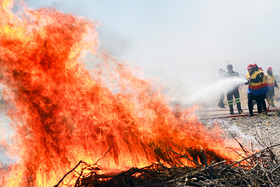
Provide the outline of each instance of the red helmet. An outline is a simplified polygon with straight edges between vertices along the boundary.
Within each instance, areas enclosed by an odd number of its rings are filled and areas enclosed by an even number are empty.
[[[272,68],[270,67],[268,67],[267,70],[272,70]]]
[[[247,69],[251,69],[253,66],[254,65],[250,64],[247,66]]]
[[[252,64],[252,66],[254,69],[257,65],[258,64]]]

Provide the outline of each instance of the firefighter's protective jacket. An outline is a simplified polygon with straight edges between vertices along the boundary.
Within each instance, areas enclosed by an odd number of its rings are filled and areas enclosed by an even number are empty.
[[[271,75],[267,73],[265,75],[267,79],[268,86],[271,87],[278,87],[277,82],[276,83],[275,78],[273,74]]]
[[[255,71],[250,75],[249,73],[246,75],[247,79],[250,78],[248,88],[248,93],[252,93],[254,95],[261,95],[263,94],[262,87],[263,78],[260,71]]]

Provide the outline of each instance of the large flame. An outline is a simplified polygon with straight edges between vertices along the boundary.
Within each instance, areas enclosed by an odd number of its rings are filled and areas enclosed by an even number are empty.
[[[98,64],[104,62],[104,66],[97,68],[91,73],[86,69],[83,60],[85,56],[85,51],[97,52],[98,40],[95,29],[96,23],[89,20],[50,9],[29,10],[22,4],[16,14],[13,8],[14,2],[6,0],[2,0],[0,8],[0,58],[1,72],[3,76],[2,83],[6,85],[5,96],[6,101],[12,106],[9,115],[13,121],[13,126],[16,132],[15,140],[9,149],[20,158],[19,162],[11,166],[8,172],[3,173],[2,185],[13,186],[50,186],[56,184],[68,170],[81,160],[92,163],[103,157],[105,152],[110,150],[106,156],[98,163],[106,169],[124,169],[135,166],[140,167],[159,161],[172,165],[183,163],[190,166],[195,166],[191,161],[182,159],[178,162],[179,156],[169,152],[166,148],[180,153],[195,159],[190,150],[204,150],[210,161],[217,157],[221,159],[234,160],[241,159],[235,153],[226,147],[236,148],[232,143],[223,139],[220,130],[210,131],[196,119],[191,110],[173,109],[167,103],[166,98],[159,89],[153,87],[152,82],[144,79],[137,78],[132,70],[127,66],[106,55],[95,55],[93,63]]]

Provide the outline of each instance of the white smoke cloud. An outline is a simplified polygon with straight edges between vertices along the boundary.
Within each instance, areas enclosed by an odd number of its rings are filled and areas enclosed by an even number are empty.
[[[179,102],[185,105],[201,104],[206,105],[211,105],[218,99],[220,94],[222,93],[226,93],[233,90],[234,88],[244,84],[247,80],[237,77],[235,78],[227,79],[223,79],[212,83],[210,84],[203,85],[197,88],[192,90],[188,90],[186,86],[186,88],[180,87],[181,86],[175,84],[172,88],[170,86],[170,90],[166,91],[168,95],[173,96],[173,101],[175,102]]]

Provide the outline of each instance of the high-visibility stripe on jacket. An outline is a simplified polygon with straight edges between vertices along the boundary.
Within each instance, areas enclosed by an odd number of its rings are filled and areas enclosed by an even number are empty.
[[[239,73],[237,72],[231,71],[233,72],[226,72],[224,75],[224,77],[230,78],[231,77],[239,77]]]
[[[272,76],[267,73],[264,75],[268,78],[267,79],[268,86],[273,86],[274,88],[275,82],[275,78],[273,74]]]
[[[250,93],[252,93],[254,95],[261,95],[262,93],[262,86],[261,81],[262,83],[261,75],[259,71],[255,71],[250,77],[251,78],[249,82],[249,87]]]

